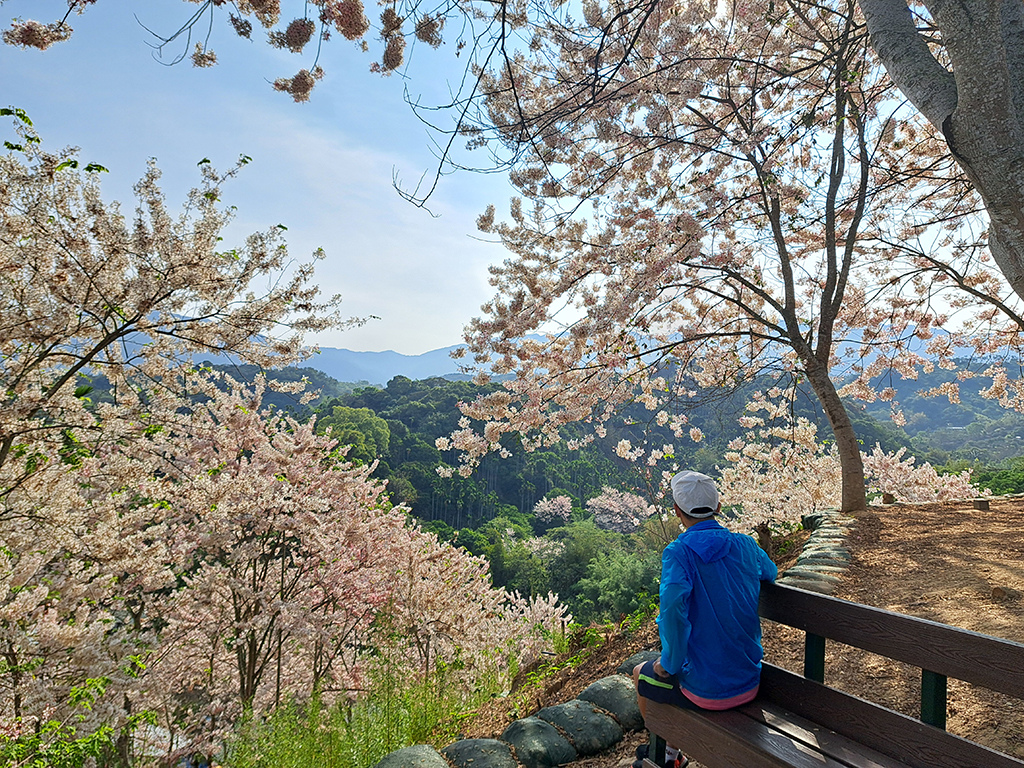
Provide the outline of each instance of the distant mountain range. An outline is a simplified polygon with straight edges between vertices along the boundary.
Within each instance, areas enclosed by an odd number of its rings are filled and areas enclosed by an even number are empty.
[[[383,386],[395,376],[404,376],[416,380],[434,377],[457,378],[469,378],[458,371],[458,362],[449,356],[459,346],[450,346],[416,355],[405,355],[393,351],[373,352],[364,352],[321,346],[320,353],[300,364],[306,367],[314,368],[342,382],[363,382]]]

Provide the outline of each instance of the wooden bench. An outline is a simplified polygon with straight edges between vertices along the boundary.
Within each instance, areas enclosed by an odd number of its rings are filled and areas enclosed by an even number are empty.
[[[947,678],[955,678],[1024,700],[1024,645],[783,585],[764,584],[761,591],[760,616],[806,632],[803,677],[764,662],[759,697],[752,703],[724,712],[692,711],[648,701],[645,724],[651,733],[651,756],[663,760],[665,740],[680,747],[685,755],[710,768],[1023,768],[1023,761],[945,732]],[[920,719],[912,718],[824,685],[825,638],[909,664],[922,670]],[[647,759],[645,766],[656,768],[656,764]]]

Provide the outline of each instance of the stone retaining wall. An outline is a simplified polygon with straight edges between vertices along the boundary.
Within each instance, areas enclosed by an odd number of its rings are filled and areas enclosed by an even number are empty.
[[[618,673],[598,680],[585,689],[577,699],[542,709],[534,715],[513,722],[498,739],[470,739],[457,741],[438,752],[429,746],[419,745],[398,750],[384,757],[374,768],[524,768],[549,768],[605,751],[621,741],[627,731],[640,730],[643,726],[630,673],[642,655],[643,660],[659,655],[659,651],[648,651],[630,658],[619,667]]]
[[[855,522],[853,518],[831,509],[804,516],[803,527],[811,532],[795,565],[781,574],[777,582],[820,593],[830,594],[834,591],[842,575],[849,567],[851,555],[847,546],[847,537]]]

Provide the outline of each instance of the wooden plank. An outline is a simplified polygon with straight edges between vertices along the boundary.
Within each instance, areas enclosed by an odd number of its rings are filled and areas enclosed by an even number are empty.
[[[763,583],[761,590],[760,612],[762,617],[947,676],[1024,699],[1024,645],[929,621],[855,603],[784,585]]]
[[[820,751],[824,754],[851,768],[909,768],[906,764],[878,751],[849,739],[810,720],[801,717],[775,703],[760,698],[736,710],[763,722],[775,729]]]
[[[909,717],[799,676],[764,662],[762,669],[760,696],[778,704],[796,714],[857,742],[903,762],[912,768],[963,768],[968,765],[983,768],[1024,768],[1024,762],[953,735]]]
[[[805,744],[735,710],[717,712],[686,710],[660,703],[648,701],[646,705],[646,726],[652,733],[656,733],[685,754],[708,768],[850,768],[824,755]]]

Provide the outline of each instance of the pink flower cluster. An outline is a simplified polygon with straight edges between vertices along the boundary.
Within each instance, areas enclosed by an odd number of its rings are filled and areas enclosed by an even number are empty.
[[[930,463],[917,464],[914,456],[904,458],[907,449],[901,447],[895,454],[887,454],[876,444],[872,452],[864,455],[866,477],[870,488],[877,493],[892,495],[893,500],[914,503],[969,499],[992,495],[988,489],[980,489],[971,482],[972,470],[967,469],[959,473],[939,474]],[[880,497],[875,499],[876,504],[882,502]]]
[[[271,32],[268,39],[274,47],[286,48],[294,53],[300,53],[316,31],[316,25],[312,20],[304,17],[292,20],[284,32]]]
[[[227,13],[227,21],[237,35],[252,40],[253,20],[268,31],[267,42],[272,46],[300,55],[314,38],[321,43],[329,41],[334,30],[347,40],[358,43],[364,51],[369,50],[368,36],[372,27],[362,0],[309,0],[301,17],[292,20],[282,28],[276,28],[281,19],[281,0],[236,0],[232,5],[235,12]],[[379,39],[382,44],[379,59],[370,65],[371,71],[387,75],[405,62],[406,35],[404,30],[410,27],[416,39],[434,48],[441,47],[446,20],[453,15],[479,15],[480,9],[471,10],[456,3],[427,8],[416,4],[392,5],[384,3]],[[5,44],[44,50],[71,37],[73,30],[66,22],[66,18],[47,24],[33,20],[16,19],[3,34]],[[288,93],[298,102],[307,100],[314,84],[307,75],[316,75],[319,59],[319,48],[311,66],[304,67],[294,77],[274,79],[273,88]],[[165,43],[192,37],[181,33],[194,31],[199,24],[212,24],[225,0],[205,1],[198,12],[187,15],[180,29],[163,33]],[[194,51],[185,53],[196,67],[212,67],[217,57],[201,42]],[[81,14],[97,0],[68,0],[69,10]],[[406,15],[400,17],[395,8],[401,8]],[[505,16],[516,17],[521,25],[520,13]],[[461,40],[459,50],[466,44]]]
[[[841,467],[835,446],[825,444],[818,439],[816,425],[804,418],[792,419],[790,393],[775,391],[767,393],[756,393],[746,407],[747,415],[740,418],[740,423],[748,429],[746,435],[731,442],[725,457],[730,464],[722,469],[719,487],[724,505],[732,507],[732,514],[723,518],[731,528],[747,532],[760,526],[799,522],[802,515],[839,504],[841,485]]]
[[[606,486],[599,495],[592,498],[586,502],[586,508],[594,517],[595,522],[598,527],[623,533],[632,533],[639,529],[643,522],[657,511],[655,507],[636,494],[617,490]]]
[[[273,86],[275,90],[289,93],[296,102],[304,102],[309,100],[309,96],[317,81],[323,78],[323,70],[319,67],[314,67],[312,71],[303,69],[291,78],[279,78],[275,80]]]
[[[720,488],[725,505],[733,505],[733,515],[727,518],[730,527],[748,532],[760,525],[776,526],[799,521],[802,515],[840,504],[841,468],[834,446],[818,440],[816,425],[802,418],[792,419],[788,393],[776,392],[773,397],[759,392],[747,407],[748,413],[757,414],[740,419],[750,430],[745,436],[732,442],[726,455],[730,465],[721,470]],[[905,459],[906,447],[887,454],[877,444],[871,453],[862,453],[868,491],[877,494],[891,494],[895,500],[916,503],[962,499],[990,495],[989,491],[975,487],[971,482],[971,471],[941,475],[928,463],[917,465],[913,456]]]
[[[10,45],[14,45],[26,48],[33,48],[44,50],[56,43],[69,39],[73,31],[71,27],[61,21],[46,25],[33,20],[23,21],[17,20],[12,23],[11,28],[3,32],[3,42]]]
[[[533,510],[534,516],[541,522],[547,524],[564,524],[569,522],[572,509],[571,499],[567,496],[557,496],[551,499],[545,498],[538,501]]]

